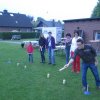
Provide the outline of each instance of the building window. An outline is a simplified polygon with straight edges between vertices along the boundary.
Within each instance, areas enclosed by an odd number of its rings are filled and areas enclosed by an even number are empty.
[[[2,15],[1,11],[0,14],[1,15]]]
[[[93,40],[100,40],[100,30],[94,30],[93,33]]]
[[[95,35],[95,40],[100,40],[100,32],[96,32]]]
[[[25,30],[28,32],[30,32],[30,29]]]
[[[18,22],[19,21],[15,21],[17,25]]]
[[[11,14],[9,15],[13,17],[15,15]]]

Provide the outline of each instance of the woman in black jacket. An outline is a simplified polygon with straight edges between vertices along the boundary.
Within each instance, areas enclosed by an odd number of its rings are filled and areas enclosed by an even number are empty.
[[[40,52],[41,56],[41,63],[45,63],[45,53],[44,55],[46,46],[46,40],[43,34],[40,34],[39,43]]]

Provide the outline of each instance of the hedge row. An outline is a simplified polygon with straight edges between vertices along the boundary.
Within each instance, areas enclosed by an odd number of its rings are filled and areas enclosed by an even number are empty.
[[[25,32],[27,33],[23,32],[0,32],[0,39],[4,39],[3,40],[7,39],[11,39],[13,35],[21,35],[22,40],[23,39],[30,38],[39,38],[40,33],[34,32]]]

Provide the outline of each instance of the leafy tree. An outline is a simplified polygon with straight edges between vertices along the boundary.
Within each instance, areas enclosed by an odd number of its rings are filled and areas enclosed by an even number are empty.
[[[95,18],[100,17],[100,0],[98,0],[97,4],[94,9],[91,15],[92,18]]]

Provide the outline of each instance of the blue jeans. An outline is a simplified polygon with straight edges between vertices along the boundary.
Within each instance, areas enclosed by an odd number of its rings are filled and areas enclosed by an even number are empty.
[[[66,58],[66,65],[69,61],[70,51],[70,47],[66,47],[68,48],[65,48]]]
[[[48,47],[48,53],[49,59],[49,63],[54,64],[55,64],[55,60],[54,49],[53,49],[50,47]]]
[[[87,78],[86,77],[88,68],[90,68],[91,71],[94,76],[96,84],[96,86],[100,86],[100,80],[98,71],[97,66],[94,65],[96,64],[83,63],[82,64],[82,83],[84,87],[87,87]]]
[[[28,59],[30,63],[33,63],[33,54],[28,54]]]
[[[45,54],[45,48],[41,48],[43,49],[41,50],[40,51],[42,63],[46,62],[45,61],[45,57],[44,52]]]

